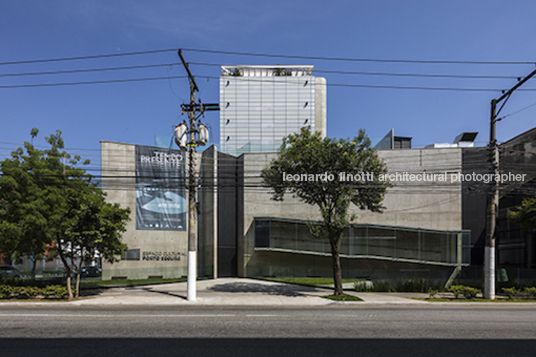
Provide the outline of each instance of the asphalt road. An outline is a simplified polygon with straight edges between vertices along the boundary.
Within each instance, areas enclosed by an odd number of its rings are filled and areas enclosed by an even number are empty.
[[[295,308],[275,307],[195,307],[174,306],[166,307],[144,306],[63,307],[59,306],[0,306],[0,356],[252,356],[523,356],[536,356],[536,307],[499,305],[493,306],[451,306],[340,306]]]

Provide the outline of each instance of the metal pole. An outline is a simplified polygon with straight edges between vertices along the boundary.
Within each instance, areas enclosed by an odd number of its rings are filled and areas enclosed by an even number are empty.
[[[490,138],[489,146],[489,151],[492,175],[491,188],[488,194],[486,236],[484,256],[484,278],[483,295],[485,299],[495,299],[495,245],[496,223],[497,208],[499,203],[498,181],[496,179],[499,172],[499,156],[498,147],[496,139],[496,112],[497,100],[493,99],[491,103]]]

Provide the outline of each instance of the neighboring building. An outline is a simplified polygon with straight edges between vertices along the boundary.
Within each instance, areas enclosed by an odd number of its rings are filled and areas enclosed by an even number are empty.
[[[281,144],[283,138],[289,134],[299,132],[302,127],[310,126],[313,131],[317,131],[326,137],[326,78],[312,76],[313,66],[293,66],[222,66],[222,77],[220,77],[220,151],[229,154],[238,156],[244,153],[275,152]]]
[[[521,205],[523,200],[536,195],[536,127],[501,144],[500,149],[501,155],[500,160],[501,170],[505,171],[528,175],[523,182],[515,183],[510,183],[502,188],[500,195],[498,225],[499,232],[498,237],[498,263],[503,266],[511,267],[513,272],[518,268],[529,269],[536,269],[536,231],[528,232],[507,218],[510,210],[515,207]],[[531,276],[525,277],[536,281],[536,274],[534,270]]]
[[[536,195],[536,127],[503,143],[499,146],[500,156],[500,172],[506,174],[525,175],[524,180],[517,182],[509,182],[501,183],[499,187],[500,198],[497,225],[496,255],[497,266],[507,269],[510,279],[536,280],[536,232],[528,232],[507,218],[510,210],[520,205],[523,200]],[[489,190],[489,185],[481,182],[463,182],[463,228],[472,230],[472,264],[478,267],[483,264],[484,249],[486,233],[486,195]],[[489,152],[487,147],[463,148],[463,172],[467,174],[474,172],[483,174],[490,173]],[[481,272],[477,267],[475,273],[478,277]]]

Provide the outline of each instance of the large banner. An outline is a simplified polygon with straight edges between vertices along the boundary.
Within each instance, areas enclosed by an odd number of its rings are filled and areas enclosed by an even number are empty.
[[[142,146],[136,146],[136,228],[144,230],[186,230],[186,202],[185,177],[185,157],[181,151]]]

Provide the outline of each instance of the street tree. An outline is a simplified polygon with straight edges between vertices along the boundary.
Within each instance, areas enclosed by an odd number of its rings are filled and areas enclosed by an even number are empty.
[[[33,141],[39,130],[34,128],[31,133],[33,142],[24,144],[26,150],[20,148],[13,152],[12,157],[2,162],[2,176],[0,180],[0,249],[8,254],[34,256],[50,252],[59,257],[64,265],[69,299],[73,298],[71,286],[71,275],[78,256],[80,263],[99,253],[104,260],[114,262],[126,247],[121,241],[121,233],[125,231],[125,224],[129,217],[130,210],[106,203],[105,194],[99,187],[94,177],[81,168],[79,164],[88,165],[90,160],[82,161],[78,155],[73,157],[64,150],[64,144],[60,131],[45,138],[50,147],[45,150],[34,149]]]
[[[517,207],[509,213],[509,218],[518,224],[522,226],[524,230],[529,231],[536,230],[536,195],[534,197],[523,200],[521,205]]]
[[[53,190],[47,189],[46,184],[48,172],[45,152],[37,149],[31,144],[26,142],[23,147],[12,152],[11,157],[0,162],[0,170],[2,174],[0,178],[0,251],[9,259],[21,260],[24,256],[32,261],[32,277],[35,277],[36,263],[39,258],[43,257],[52,239],[48,226],[50,214],[54,209],[59,197],[55,197]],[[34,128],[31,133],[32,139],[37,135],[38,131]]]
[[[106,203],[101,190],[94,192],[88,192],[75,194],[68,199],[69,210],[67,211],[63,238],[56,248],[59,255],[71,260],[71,266],[78,265],[75,294],[78,298],[81,271],[81,267],[85,264],[89,264],[97,255],[106,261],[112,263],[118,261],[118,256],[126,250],[127,246],[122,243],[121,236],[126,230],[125,224],[129,219],[130,209],[123,209],[117,204]],[[77,256],[79,261],[74,263]]]
[[[73,268],[77,267],[77,282],[76,295],[79,293],[80,268],[84,260],[88,260],[96,254],[106,261],[113,263],[118,260],[117,256],[128,248],[121,241],[121,234],[126,230],[125,225],[129,219],[130,209],[123,209],[118,205],[105,203],[105,194],[99,187],[93,176],[78,166],[82,158],[76,156],[72,157],[64,150],[64,143],[59,130],[56,133],[46,138],[51,147],[47,152],[48,164],[55,172],[53,185],[59,190],[62,198],[62,204],[50,220],[51,233],[54,241],[53,250],[63,263],[66,276],[69,299],[73,298],[71,286],[71,276],[73,272]],[[89,159],[82,164],[90,164]],[[75,257],[79,257],[78,266]]]
[[[282,201],[287,191],[307,204],[318,206],[322,218],[322,222],[309,224],[310,233],[317,238],[328,239],[331,245],[334,285],[334,295],[342,295],[342,271],[339,255],[342,236],[348,225],[354,221],[355,216],[349,214],[350,203],[363,210],[383,212],[382,201],[389,183],[382,179],[387,171],[386,166],[370,146],[370,141],[362,129],[354,139],[340,139],[322,138],[318,132],[312,133],[309,127],[304,127],[300,133],[290,135],[284,138],[277,157],[264,168],[261,173],[264,185],[271,189],[273,200]],[[346,181],[345,177],[351,176],[358,181]]]

